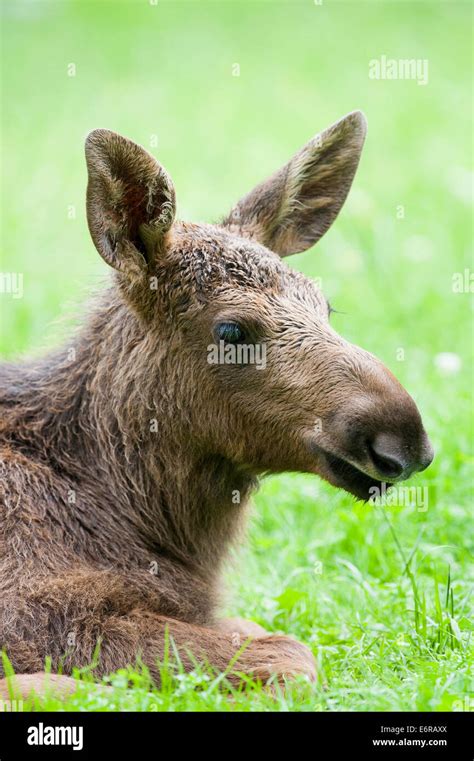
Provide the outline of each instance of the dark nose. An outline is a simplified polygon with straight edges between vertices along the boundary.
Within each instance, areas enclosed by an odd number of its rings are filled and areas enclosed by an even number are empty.
[[[434,456],[433,449],[426,435],[415,455],[412,450],[400,436],[390,433],[378,433],[373,439],[367,442],[367,448],[372,463],[380,477],[391,480],[400,480],[408,478],[412,473],[426,469],[432,461]]]

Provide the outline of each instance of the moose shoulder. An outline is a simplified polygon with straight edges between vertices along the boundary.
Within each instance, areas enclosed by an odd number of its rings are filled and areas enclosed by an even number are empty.
[[[300,672],[314,679],[314,658],[308,648],[288,636],[272,636],[252,622],[219,620],[216,614],[222,561],[243,520],[247,499],[262,474],[289,470],[315,473],[364,500],[374,485],[399,480],[428,465],[433,455],[414,401],[375,357],[342,339],[329,325],[327,301],[313,282],[288,268],[281,257],[311,247],[335,220],[352,183],[365,137],[365,118],[355,111],[310,141],[280,170],[245,196],[220,225],[192,224],[175,220],[175,191],[168,173],[143,148],[108,130],[94,130],[86,140],[88,225],[95,248],[116,273],[70,344],[37,362],[2,366],[0,374],[2,503],[0,509],[0,642],[27,692],[48,656],[66,674],[91,662],[98,642],[101,655],[95,673],[102,675],[134,662],[139,653],[157,682],[168,631],[188,669],[196,658],[223,672],[241,649],[228,679],[238,683],[240,671],[265,681],[275,674],[279,680]],[[257,352],[225,352],[231,361],[209,361],[209,347],[259,347]],[[247,357],[265,356],[264,366]]]

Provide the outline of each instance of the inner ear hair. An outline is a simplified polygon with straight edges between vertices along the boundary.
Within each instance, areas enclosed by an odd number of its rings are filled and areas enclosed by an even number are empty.
[[[87,215],[90,233],[97,250],[107,263],[119,271],[126,272],[145,268],[151,257],[156,256],[173,222],[176,208],[174,186],[166,170],[141,146],[109,130],[99,129],[90,133],[86,141],[85,149],[88,172],[87,203]]]
[[[321,133],[315,136],[280,169],[265,181],[258,185],[238,202],[223,224],[237,234],[255,239],[282,256],[301,252],[312,246],[327,230],[337,216],[349,192],[359,161],[366,133],[366,120],[361,112],[356,111],[348,115]]]

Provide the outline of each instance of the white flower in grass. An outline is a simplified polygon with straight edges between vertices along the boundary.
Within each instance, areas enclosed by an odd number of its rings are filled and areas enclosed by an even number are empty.
[[[462,364],[461,358],[458,354],[450,352],[443,352],[437,354],[434,358],[434,362],[437,369],[442,373],[446,375],[452,375],[457,373],[460,371]]]

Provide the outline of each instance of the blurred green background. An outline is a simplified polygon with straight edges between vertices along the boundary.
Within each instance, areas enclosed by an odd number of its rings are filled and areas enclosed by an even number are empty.
[[[332,323],[344,336],[380,356],[418,401],[438,457],[418,482],[430,487],[430,507],[426,513],[405,508],[389,516],[407,553],[422,553],[417,577],[435,611],[434,584],[444,584],[450,566],[463,648],[452,648],[452,662],[432,647],[443,624],[431,615],[429,650],[423,653],[412,613],[413,593],[385,518],[316,480],[290,476],[270,480],[260,494],[250,544],[229,579],[241,612],[311,642],[334,692],[321,694],[322,706],[363,708],[381,690],[371,707],[448,707],[466,691],[467,603],[472,521],[472,473],[469,456],[472,431],[472,294],[453,292],[453,275],[473,266],[470,259],[471,145],[471,3],[454,2],[175,2],[140,0],[133,2],[3,1],[3,91],[2,138],[4,169],[1,209],[2,272],[23,273],[23,299],[2,293],[1,352],[6,357],[38,353],[58,342],[67,319],[109,273],[89,239],[84,210],[86,179],[83,145],[88,130],[105,126],[142,144],[161,161],[175,179],[180,217],[197,221],[219,219],[243,193],[283,163],[315,133],[355,108],[366,112],[369,128],[364,154],[350,196],[334,226],[314,249],[288,260],[292,266],[321,279],[324,292],[338,311]],[[428,60],[428,83],[369,79],[369,61],[383,57]],[[406,696],[399,657],[406,666],[419,701]],[[322,560],[325,572],[315,576],[310,569]],[[396,644],[399,635],[407,638],[405,653]],[[385,675],[380,659],[392,664]],[[452,687],[453,668],[461,681]],[[370,595],[361,580],[375,590]]]

